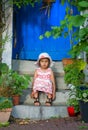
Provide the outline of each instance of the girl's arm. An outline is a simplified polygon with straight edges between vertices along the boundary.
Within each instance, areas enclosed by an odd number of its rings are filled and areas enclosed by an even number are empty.
[[[33,89],[34,82],[37,76],[37,70],[35,70],[33,79],[32,83],[32,87]]]
[[[31,98],[35,97],[34,96],[33,85],[34,87],[34,82],[37,76],[37,70],[35,70],[33,79],[32,84],[32,89]]]
[[[56,89],[56,87],[54,75],[53,71],[51,69],[51,79],[53,86],[52,84],[53,90],[53,95],[52,99],[55,99]]]

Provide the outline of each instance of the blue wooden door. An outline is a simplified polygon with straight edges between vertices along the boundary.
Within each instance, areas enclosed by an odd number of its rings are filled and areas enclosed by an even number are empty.
[[[13,30],[14,35],[13,44],[13,57],[11,58],[15,59],[17,58],[25,60],[36,60],[38,56],[41,52],[48,52],[51,56],[53,60],[61,60],[66,57],[69,57],[68,52],[69,51],[71,47],[69,37],[66,38],[60,37],[56,39],[54,39],[51,37],[47,39],[48,38],[45,38],[42,40],[39,39],[39,36],[44,33],[46,32],[44,31],[50,30],[53,25],[55,26],[59,26],[60,25],[60,21],[64,19],[65,15],[65,12],[66,4],[63,6],[61,5],[60,0],[55,0],[57,1],[51,4],[49,16],[48,18],[48,13],[46,8],[42,9],[41,10],[42,4],[36,4],[35,7],[32,7],[29,5],[20,9],[16,9],[15,14],[14,12],[14,17],[13,21],[14,25]]]

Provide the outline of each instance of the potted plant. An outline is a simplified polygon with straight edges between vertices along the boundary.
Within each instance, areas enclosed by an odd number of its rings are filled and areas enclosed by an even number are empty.
[[[76,88],[76,95],[78,102],[79,100],[80,113],[83,121],[87,123],[88,123],[88,83],[86,83],[77,87]]]
[[[9,124],[6,122],[8,122],[12,109],[12,105],[13,107],[12,102],[12,101],[10,97],[11,97],[11,87],[10,89],[11,78],[9,74],[9,66],[8,68],[7,64],[3,63],[0,63],[0,118],[1,126],[3,122],[4,123]]]
[[[15,105],[19,104],[19,100],[21,94],[22,96],[22,91],[28,87],[30,80],[30,76],[28,75],[22,75],[17,72],[10,69],[9,68],[7,65],[8,64],[2,63],[0,63],[0,74],[1,72],[0,79],[0,96],[7,97],[13,97],[13,104]],[[14,103],[15,99],[15,96],[18,100],[18,102],[16,104]]]
[[[11,92],[13,100],[13,104],[16,105],[18,105],[20,100],[20,95],[22,95],[24,89],[28,88],[29,83],[31,80],[29,75],[23,75],[22,73],[22,75],[15,71],[11,71],[12,82],[11,83]]]
[[[79,103],[76,97],[69,97],[67,101],[67,107],[68,105],[67,109],[69,116],[76,116],[79,112]]]
[[[0,122],[2,123],[4,123],[8,122],[12,109],[13,103],[12,105],[12,100],[9,98],[4,97],[0,97]]]
[[[73,85],[74,87],[74,89],[71,89],[72,94],[74,91],[74,95],[79,102],[80,113],[82,118],[82,120],[85,120],[83,121],[88,122],[88,108],[87,110],[88,106],[88,83],[86,82],[85,81],[85,75],[84,70],[86,66],[86,62],[84,62],[84,61],[80,59],[80,60],[75,61],[73,64],[69,65],[68,65],[64,68],[65,72],[65,76],[64,77],[66,83],[69,84]]]

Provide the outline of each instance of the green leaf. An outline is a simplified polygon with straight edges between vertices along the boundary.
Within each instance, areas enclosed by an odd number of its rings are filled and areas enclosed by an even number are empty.
[[[84,25],[85,19],[84,17],[80,15],[75,15],[77,16],[71,16],[70,19],[69,19],[73,26],[78,27],[82,25],[83,23]]]
[[[61,0],[61,4],[64,5],[65,1],[66,0]]]
[[[39,38],[41,40],[45,37],[42,35],[40,35]]]
[[[82,16],[86,18],[88,18],[88,14],[83,14]]]
[[[82,1],[77,4],[81,7],[88,7],[88,2],[86,1]]]
[[[51,36],[51,32],[47,31],[45,33],[45,37],[49,38]]]
[[[87,34],[88,36],[88,28],[83,28],[79,30],[79,37],[82,38],[86,36]]]

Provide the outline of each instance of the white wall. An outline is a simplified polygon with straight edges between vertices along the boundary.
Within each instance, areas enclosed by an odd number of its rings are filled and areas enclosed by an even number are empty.
[[[13,13],[13,8],[12,8],[10,4],[9,6],[8,0],[3,7],[4,10],[5,8],[5,16],[4,20],[6,23],[6,28],[4,34],[3,32],[3,36],[4,38],[7,33],[9,37],[9,38],[7,42],[5,43],[5,47],[2,57],[2,62],[7,63],[9,66],[10,69],[12,65],[11,61],[12,63],[12,25],[13,21],[12,23],[13,19],[12,21]]]

